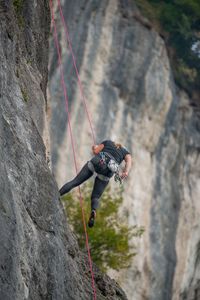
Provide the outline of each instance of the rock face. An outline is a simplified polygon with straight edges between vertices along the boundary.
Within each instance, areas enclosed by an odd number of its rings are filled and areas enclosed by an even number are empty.
[[[26,0],[22,1],[0,0],[0,158],[0,188],[1,192],[0,201],[0,300],[14,300],[31,299],[35,300],[44,299],[64,300],[69,299],[93,299],[93,294],[88,262],[86,255],[80,252],[75,238],[72,234],[66,221],[65,215],[59,198],[57,185],[48,166],[48,140],[46,114],[47,107],[46,94],[48,55],[48,41],[50,25],[50,18],[48,1],[37,0],[32,1]],[[105,275],[101,274],[94,265],[94,275],[97,291],[97,299],[127,299],[124,293],[116,283]]]
[[[107,138],[112,138],[120,141],[133,152],[134,166],[125,186],[123,211],[128,215],[129,224],[145,225],[146,230],[138,245],[138,253],[134,260],[131,268],[117,275],[130,300],[175,300],[179,299],[194,300],[200,299],[200,268],[199,264],[200,246],[200,208],[199,204],[200,194],[200,128],[199,111],[194,111],[186,94],[175,86],[164,42],[160,36],[152,29],[150,23],[141,16],[132,1],[111,0],[107,1],[94,1],[75,0],[71,1],[63,1],[63,12],[67,22],[89,109],[98,142]],[[53,170],[60,186],[74,175],[72,161],[70,141],[67,131],[67,123],[55,49],[52,39],[51,49],[50,70],[51,125]],[[76,143],[76,150],[80,167],[90,156],[89,152],[92,142],[90,129],[81,99],[69,51],[66,46],[65,34],[57,11],[57,24],[60,35],[60,42],[67,86],[71,109],[72,128]]]

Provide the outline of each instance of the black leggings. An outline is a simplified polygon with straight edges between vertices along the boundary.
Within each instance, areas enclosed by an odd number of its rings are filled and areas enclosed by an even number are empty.
[[[81,170],[77,176],[71,181],[65,184],[59,191],[61,196],[67,193],[72,189],[78,186],[88,179],[93,175],[93,173],[88,167],[88,163],[86,163]],[[95,180],[93,189],[91,197],[91,209],[97,209],[99,204],[99,200],[101,196],[109,182],[109,179],[108,181],[104,181],[96,177]]]

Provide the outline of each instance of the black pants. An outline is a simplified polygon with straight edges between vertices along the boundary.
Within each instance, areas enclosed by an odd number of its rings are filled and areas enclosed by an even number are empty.
[[[67,193],[74,188],[78,186],[88,179],[93,175],[93,173],[88,167],[88,163],[86,163],[81,170],[77,176],[71,181],[65,184],[60,190],[60,194],[61,196]],[[99,200],[101,196],[109,182],[109,179],[108,181],[104,181],[96,177],[95,180],[93,189],[91,197],[91,209],[97,209],[99,204]]]

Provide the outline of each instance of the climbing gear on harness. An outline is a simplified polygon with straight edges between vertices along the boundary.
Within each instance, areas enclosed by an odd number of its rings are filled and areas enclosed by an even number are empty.
[[[96,211],[94,210],[92,210],[88,223],[88,225],[90,228],[94,226],[94,224],[96,216]]]
[[[111,160],[107,163],[109,164],[107,165],[110,170],[114,173],[118,172],[119,168],[119,166],[113,159],[109,159]]]
[[[120,186],[123,182],[122,178],[120,176],[118,171],[114,176],[114,178],[115,182],[119,182],[120,184]]]
[[[104,152],[100,152],[98,157],[98,159],[96,155],[95,161],[96,159],[97,161],[97,165],[99,165],[102,170],[105,170],[107,168],[113,173],[115,174],[114,177],[115,182],[119,182],[121,185],[123,182],[123,181],[119,174],[119,165],[115,160],[110,153]],[[106,180],[106,179],[107,178],[103,179]]]
[[[116,173],[118,171],[119,167],[119,165],[115,160],[109,153],[105,152],[101,152],[99,153],[101,157],[100,164],[103,164],[107,166],[109,170],[113,172],[114,173]]]
[[[101,165],[106,164],[106,157],[104,153],[105,152],[101,152],[99,153],[101,158],[100,159],[99,164]]]

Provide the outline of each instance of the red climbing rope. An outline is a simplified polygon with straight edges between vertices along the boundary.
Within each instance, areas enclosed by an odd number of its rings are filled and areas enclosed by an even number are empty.
[[[73,135],[72,134],[71,121],[69,109],[69,103],[67,94],[67,90],[64,79],[63,65],[62,64],[61,53],[58,41],[58,38],[54,14],[52,3],[52,0],[49,1],[50,4],[50,8],[52,17],[52,21],[54,29],[54,39],[57,51],[58,57],[59,66],[61,75],[61,84],[63,89],[65,101],[66,103],[66,109],[68,117],[68,124],[69,128],[70,136],[73,152],[74,163],[76,172],[76,174],[78,173],[78,169],[77,167],[75,150],[74,143]],[[86,244],[88,255],[89,264],[91,275],[92,281],[93,295],[93,299],[96,300],[96,291],[95,284],[94,275],[92,267],[92,263],[90,251],[89,246],[89,242],[86,225],[84,212],[83,205],[83,200],[80,187],[79,188],[80,204],[81,206],[83,223],[85,234]]]
[[[69,34],[68,28],[65,20],[64,17],[61,5],[60,0],[57,0],[60,13],[61,18],[64,28],[66,36],[66,37],[69,47],[72,57],[74,67],[77,77],[79,87],[81,95],[81,96],[83,103],[87,116],[91,130],[93,141],[94,146],[95,144],[95,136],[93,128],[91,119],[87,106],[86,100],[84,94],[83,87],[80,78],[79,73],[76,62],[75,56],[72,47],[72,43]]]

